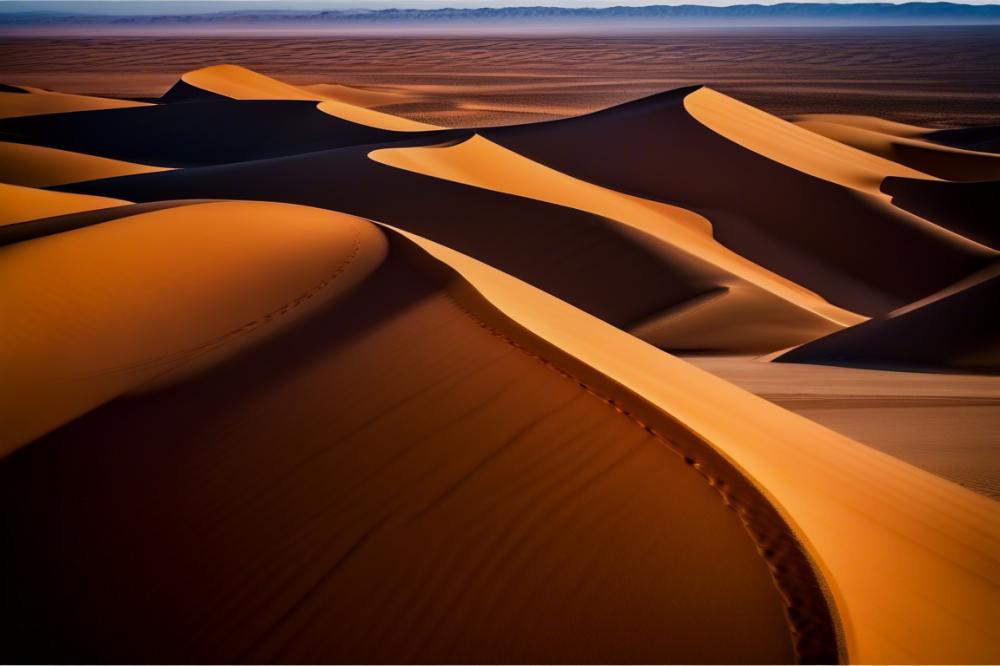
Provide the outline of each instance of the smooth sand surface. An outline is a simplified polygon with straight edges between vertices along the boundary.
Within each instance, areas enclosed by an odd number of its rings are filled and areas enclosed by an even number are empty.
[[[341,88],[327,86],[320,88],[306,89],[291,85],[240,66],[223,64],[200,69],[182,75],[181,81],[190,86],[232,99],[253,100],[269,99],[288,100],[310,100],[320,102],[318,106],[320,110],[333,116],[366,126],[395,131],[423,131],[441,129],[441,127],[419,122],[377,111],[358,104],[355,100],[363,96],[357,93],[342,94]]]
[[[699,258],[716,270],[705,279],[714,280],[712,296],[707,302],[700,296],[646,319],[631,329],[634,334],[663,348],[680,349],[698,346],[717,349],[775,349],[804,342],[865,319],[855,314],[831,305],[817,295],[729,251],[711,237],[711,224],[703,217],[681,208],[629,196],[578,180],[520,156],[478,135],[456,145],[381,149],[368,155],[375,161],[422,174],[584,210],[629,225],[672,246],[676,252]]]
[[[104,109],[144,106],[148,103],[129,100],[60,93],[31,87],[20,87],[26,92],[0,92],[0,118],[5,118],[70,112]]]
[[[804,364],[770,363],[748,357],[694,356],[684,360],[793,412],[797,413],[856,440],[995,499],[1000,498],[1000,377],[983,375],[903,372]]]
[[[578,379],[577,364],[560,365],[508,336],[522,334],[458,278],[398,237],[386,262],[342,300],[228,362],[159,391],[112,402],[8,457],[0,466],[6,528],[21,545],[7,601],[17,608],[16,646],[55,658],[69,654],[96,660],[438,662],[690,661],[771,663],[836,657],[833,625],[811,569],[781,519],[739,473],[697,440],[674,444],[628,410],[651,410],[641,397],[603,393],[614,383]],[[219,306],[238,295],[257,308],[277,275],[306,272],[303,259],[337,253],[358,223],[319,211],[280,217],[290,206],[262,206],[282,224],[253,228],[273,246],[261,256],[249,240],[235,245],[232,256],[273,267],[248,286],[244,270],[238,291],[203,293],[204,279],[157,297],[159,311],[186,310],[191,299]],[[184,207],[168,219],[146,215],[93,227],[141,226],[146,234],[184,224],[184,212],[203,227],[234,235],[224,216],[197,217],[198,207]],[[114,292],[119,313],[144,308]],[[530,297],[540,292],[492,272]],[[28,492],[45,477],[52,492]],[[317,249],[315,233],[331,240]],[[51,473],[74,470],[55,482]]]
[[[160,171],[164,168],[104,158],[86,154],[30,145],[5,142],[0,142],[0,182],[31,187],[47,187],[89,180]]]
[[[0,248],[0,291],[5,320],[0,347],[0,372],[5,378],[0,420],[4,423],[2,453],[7,453],[109,400],[193,368],[217,356],[229,354],[315,305],[343,292],[378,265],[384,250],[382,237],[371,225],[329,212],[277,204],[220,202],[168,209],[131,216]]]
[[[129,201],[106,197],[50,191],[34,188],[0,183],[0,225],[8,225],[42,218],[126,205]]]

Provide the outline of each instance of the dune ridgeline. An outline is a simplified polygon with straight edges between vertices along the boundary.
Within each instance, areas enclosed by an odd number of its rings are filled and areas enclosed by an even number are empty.
[[[996,663],[1000,655],[1000,504],[766,402],[677,358],[674,353],[769,354],[787,362],[990,373],[1000,371],[997,319],[999,158],[987,130],[939,132],[848,115],[779,119],[705,87],[671,91],[586,115],[538,124],[458,130],[411,121],[379,109],[399,103],[398,94],[337,85],[297,86],[224,64],[188,73],[155,104],[109,100],[10,86],[0,89],[0,480],[6,548],[3,660],[227,662]]]

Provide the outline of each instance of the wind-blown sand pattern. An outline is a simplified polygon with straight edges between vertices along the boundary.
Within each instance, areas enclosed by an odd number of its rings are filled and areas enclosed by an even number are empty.
[[[1000,506],[988,475],[964,488],[925,469],[965,482],[960,466],[891,456],[774,404],[673,355],[677,352],[771,355],[782,361],[996,373],[998,326],[992,315],[998,259],[988,196],[958,215],[944,202],[962,187],[990,188],[989,130],[955,134],[855,117],[785,121],[708,87],[679,88],[579,117],[499,128],[451,129],[390,114],[392,91],[337,85],[299,87],[232,64],[189,71],[156,102],[31,111],[19,100],[0,115],[3,208],[0,235],[0,432],[0,527],[10,538],[3,604],[5,660],[235,662],[991,663],[1000,659]]]

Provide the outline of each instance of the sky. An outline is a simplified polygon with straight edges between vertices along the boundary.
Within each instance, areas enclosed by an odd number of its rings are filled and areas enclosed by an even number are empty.
[[[51,11],[68,11],[76,13],[148,15],[156,14],[201,13],[240,10],[273,10],[372,9],[409,8],[416,9],[531,6],[584,7],[638,6],[649,5],[697,5],[724,6],[742,4],[774,4],[791,1],[812,4],[826,2],[831,0],[0,0],[0,13],[46,10]],[[968,4],[997,4],[1000,0],[950,0]],[[920,2],[931,2],[936,0],[914,0]]]
[[[725,6],[743,4],[776,4],[789,1],[806,4],[834,2],[890,2],[894,0],[522,0],[321,0],[121,0],[0,0],[0,6],[11,6],[44,5],[48,6],[69,5],[94,5],[155,4],[183,4],[192,6],[217,4],[258,6],[263,5],[292,8],[380,6],[405,7],[504,6],[570,6],[589,7],[657,5],[696,5]],[[948,0],[965,4],[996,4],[997,0]],[[903,0],[901,1],[934,2],[939,0]]]

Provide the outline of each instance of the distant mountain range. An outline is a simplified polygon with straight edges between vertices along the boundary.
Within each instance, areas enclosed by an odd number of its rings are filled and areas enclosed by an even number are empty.
[[[50,3],[59,9],[47,9],[44,3],[0,3],[0,27],[89,26],[211,26],[274,25],[296,27],[387,25],[434,25],[450,23],[473,24],[612,25],[643,27],[746,26],[961,25],[1000,24],[1000,5],[973,5],[947,2],[873,3],[786,3],[770,5],[751,4],[722,7],[695,5],[620,6],[596,8],[540,6],[399,9],[282,9],[275,3],[246,4],[234,3],[240,9],[207,12],[193,10],[190,3],[177,3],[179,11],[169,11],[170,3],[157,2],[163,13],[133,12],[126,10],[137,3],[121,2],[122,13],[108,13],[108,3],[92,3],[104,7],[100,10],[88,10],[87,3]],[[75,11],[71,5],[82,5]]]

